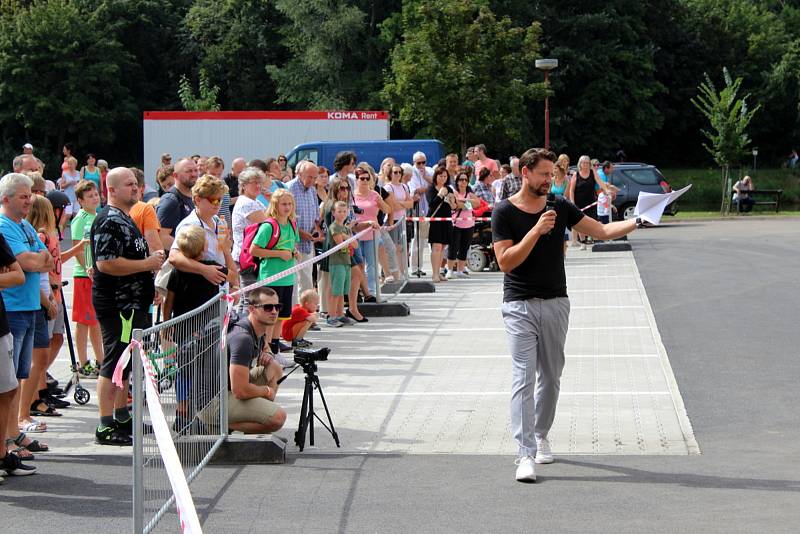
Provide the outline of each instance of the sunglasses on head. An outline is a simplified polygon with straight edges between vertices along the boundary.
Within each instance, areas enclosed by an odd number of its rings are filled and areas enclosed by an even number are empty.
[[[279,303],[268,303],[266,304],[252,304],[253,308],[258,308],[268,312],[272,312],[273,311],[278,312],[282,309],[282,305]]]

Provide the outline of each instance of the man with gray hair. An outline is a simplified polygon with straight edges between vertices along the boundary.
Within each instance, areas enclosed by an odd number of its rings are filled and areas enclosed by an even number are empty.
[[[40,289],[40,273],[46,273],[54,269],[53,258],[37,235],[36,231],[26,219],[32,203],[32,180],[23,174],[11,173],[0,179],[0,230],[25,275],[25,282],[21,285],[3,290],[2,297],[11,333],[14,341],[12,354],[17,380],[28,380],[30,371],[33,351],[33,341],[36,325],[37,313],[41,312]],[[18,427],[18,416],[21,391],[17,390],[12,400],[9,412],[6,417],[0,424],[6,425],[6,435],[9,439],[16,436],[15,442],[21,447],[30,446],[39,450],[46,450],[46,446],[32,441],[21,433]]]
[[[426,217],[428,210],[428,203],[426,193],[432,182],[433,174],[433,168],[427,165],[427,158],[424,152],[418,151],[412,156],[413,164],[412,177],[408,185],[415,202],[413,211],[415,216]],[[426,273],[421,270],[423,251],[427,245],[430,222],[425,221],[419,221],[412,245],[411,265],[414,270],[412,274],[425,277]]]
[[[36,159],[33,155],[26,154],[22,154],[14,157],[12,164],[14,173],[22,173],[39,171],[39,165]]]
[[[296,177],[287,183],[287,187],[294,197],[296,206],[297,225],[300,238],[298,249],[300,256],[299,261],[302,262],[314,257],[314,243],[323,240],[322,233],[319,227],[319,204],[314,183],[319,172],[318,168],[312,161],[302,160],[296,167]],[[312,267],[310,266],[298,272],[298,294],[308,289],[313,289]]]

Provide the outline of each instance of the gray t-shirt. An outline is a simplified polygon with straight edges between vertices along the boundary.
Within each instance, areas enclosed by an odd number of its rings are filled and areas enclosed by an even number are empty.
[[[264,336],[257,337],[247,316],[237,320],[231,327],[228,333],[227,338],[228,361],[229,365],[241,365],[245,366],[249,369],[252,365],[253,360],[257,358],[262,352],[264,345]],[[231,389],[229,380],[228,389]]]

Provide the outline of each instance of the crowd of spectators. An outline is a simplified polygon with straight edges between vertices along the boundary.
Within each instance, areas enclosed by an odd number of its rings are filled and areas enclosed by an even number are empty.
[[[88,153],[79,169],[73,145],[63,146],[63,166],[54,180],[44,180],[45,169],[29,144],[13,162],[13,172],[0,179],[0,354],[0,469],[11,475],[33,474],[35,454],[50,450],[44,439],[33,439],[47,431],[46,418],[59,416],[70,404],[48,371],[60,351],[67,319],[75,322],[76,369],[82,378],[97,379],[98,423],[94,436],[98,445],[131,445],[132,424],[127,387],[117,388],[110,380],[133,329],[152,325],[155,305],[161,320],[175,318],[202,305],[222,289],[232,292],[269,277],[271,281],[240,298],[229,342],[230,429],[265,433],[280,429],[287,415],[275,402],[277,379],[289,361],[280,353],[313,346],[313,332],[323,328],[351,327],[369,320],[358,304],[376,302],[381,285],[411,276],[427,276],[422,265],[423,251],[430,247],[430,279],[437,283],[468,276],[466,261],[476,227],[476,216],[487,216],[496,202],[514,195],[523,186],[517,157],[504,164],[488,157],[484,144],[469,148],[462,162],[455,153],[433,163],[420,151],[408,163],[385,158],[377,170],[348,150],[337,155],[331,170],[303,160],[293,169],[282,155],[255,160],[233,159],[226,174],[226,163],[219,156],[187,156],[174,161],[170,154],[163,154],[151,190],[139,168],[114,167]],[[567,156],[560,157],[551,189],[579,205],[597,202],[599,216],[603,194],[614,194],[585,155],[572,175]],[[275,276],[358,235],[358,239],[328,257],[284,276]],[[62,265],[72,258],[72,302],[62,306]],[[198,419],[212,421],[213,409],[198,412]],[[72,245],[62,239],[68,230]],[[434,218],[412,222],[409,217]],[[86,353],[91,341],[93,360]]]

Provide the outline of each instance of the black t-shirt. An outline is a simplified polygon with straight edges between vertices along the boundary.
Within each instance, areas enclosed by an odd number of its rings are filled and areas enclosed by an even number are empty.
[[[385,203],[388,196],[389,198],[390,193],[383,188],[376,185],[374,190],[380,194]],[[378,222],[382,227],[385,223],[386,219],[386,214],[379,209],[377,216]]]
[[[17,261],[6,241],[4,236],[0,233],[0,267],[10,267],[13,263]],[[10,331],[3,299],[0,297],[0,337],[7,335]]]
[[[241,365],[250,368],[253,360],[261,354],[264,346],[264,336],[257,337],[250,322],[248,316],[243,316],[234,322],[227,335],[227,343],[228,359],[229,365]],[[232,388],[228,379],[228,389]]]
[[[431,186],[426,193],[428,199],[429,207],[427,217],[452,217],[452,209],[449,203],[439,196],[438,195],[438,189],[435,189]],[[453,193],[453,189],[448,184],[447,188],[449,193]]]
[[[194,205],[192,199],[184,195],[174,186],[162,196],[157,209],[157,214],[160,225],[164,228],[169,228],[173,237],[174,232],[179,223],[194,210]]]
[[[561,196],[557,196],[555,206],[557,216],[554,228],[550,234],[540,237],[528,257],[518,266],[504,276],[504,302],[539,298],[546,299],[567,296],[566,277],[564,263],[564,234],[566,227],[572,227],[585,216],[576,206]],[[511,240],[515,244],[519,243],[533,226],[537,223],[544,210],[534,214],[524,212],[505,199],[495,205],[492,215],[492,224],[493,242]]]
[[[106,206],[97,216],[91,227],[90,235],[95,271],[93,280],[92,299],[96,312],[113,312],[132,309],[147,310],[152,302],[154,295],[154,277],[152,272],[140,272],[124,276],[115,276],[101,272],[96,266],[98,261],[112,260],[118,257],[137,260],[147,259],[149,252],[147,243],[132,219],[116,207]]]
[[[173,302],[173,307],[172,316],[177,317],[200,307],[219,293],[220,286],[211,283],[202,275],[195,273],[184,272],[177,269],[173,269],[167,284],[167,289],[175,294]],[[207,265],[219,265],[218,263],[208,260],[202,260],[198,262]],[[227,275],[227,269],[223,267],[223,272]]]
[[[231,199],[235,198],[239,196],[239,187],[238,176],[235,176],[231,173],[227,173],[223,178],[226,185],[228,186]]]

